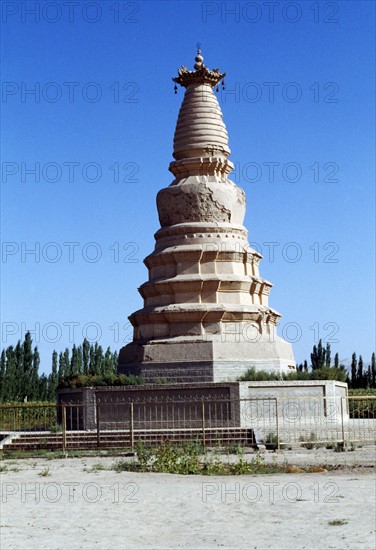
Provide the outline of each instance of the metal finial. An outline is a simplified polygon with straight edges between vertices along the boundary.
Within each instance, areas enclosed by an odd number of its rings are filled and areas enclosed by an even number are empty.
[[[195,62],[194,68],[197,70],[201,69],[203,66],[203,58],[201,54],[201,43],[199,42],[198,41],[196,45],[197,47],[197,55],[195,58],[196,64]]]

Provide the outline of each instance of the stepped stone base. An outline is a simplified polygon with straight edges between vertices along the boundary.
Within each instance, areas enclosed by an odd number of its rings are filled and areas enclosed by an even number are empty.
[[[268,334],[256,342],[238,341],[215,340],[207,341],[182,339],[150,341],[144,345],[134,341],[120,350],[118,373],[131,374],[141,376],[149,383],[155,382],[161,379],[165,379],[169,382],[225,382],[236,381],[250,369],[263,370],[269,372],[288,372],[295,369],[295,365],[290,344],[276,336],[271,342]]]

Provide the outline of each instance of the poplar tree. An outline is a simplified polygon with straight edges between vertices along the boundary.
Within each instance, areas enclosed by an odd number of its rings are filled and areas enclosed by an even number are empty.
[[[66,348],[63,355],[64,363],[64,377],[67,377],[71,375],[70,360],[69,354],[69,350],[70,349]]]
[[[331,344],[327,343],[324,358],[325,356],[325,367],[330,368],[331,362],[331,350],[330,345]]]
[[[48,378],[48,400],[53,402],[56,398],[56,391],[58,383],[58,355],[56,351],[54,350],[52,354],[52,368],[51,373]]]
[[[25,335],[24,341],[22,345],[23,353],[23,362],[22,385],[20,395],[22,399],[32,400],[35,390],[33,387],[35,380],[35,376],[33,370],[33,359],[34,361],[32,346],[32,341],[31,336],[29,331]],[[37,373],[37,380],[38,378],[38,371]]]
[[[317,348],[314,344],[313,351],[311,354],[311,366],[312,370],[322,369],[325,365],[326,350],[324,348],[323,350],[322,341],[320,338]],[[330,344],[329,346],[329,354],[330,352]]]
[[[74,343],[72,350],[72,354],[70,364],[70,376],[76,377],[80,374],[81,368],[80,359],[77,348],[76,347]]]
[[[83,361],[83,374],[87,375],[89,373],[90,357],[90,345],[89,341],[85,338],[83,341],[82,347]]]
[[[35,346],[34,351],[32,357],[32,369],[30,375],[30,380],[29,384],[28,389],[27,399],[32,401],[40,399],[39,386],[39,375],[40,357],[39,352],[37,346]]]
[[[351,386],[353,389],[357,387],[357,362],[356,353],[353,353],[352,355],[351,368]]]
[[[63,379],[65,376],[65,365],[64,356],[62,352],[59,353],[58,372],[58,379],[59,381]]]
[[[4,384],[3,393],[4,397],[4,401],[18,401],[17,390],[18,383],[17,380],[17,370],[16,355],[13,346],[9,346],[6,350],[6,367]]]
[[[4,348],[1,353],[0,364],[0,402],[4,402],[4,388],[6,380],[6,356]]]
[[[108,347],[105,353],[103,367],[103,372],[105,375],[114,373],[113,366],[113,359],[110,347]]]
[[[363,388],[364,386],[364,379],[363,364],[363,360],[361,355],[359,355],[358,365],[357,376],[357,387],[359,388]]]
[[[113,371],[116,375],[117,373],[119,358],[118,353],[116,350],[112,355]]]
[[[18,341],[16,346],[14,350],[15,368],[15,372],[14,379],[12,385],[13,386],[12,399],[16,401],[21,401],[24,397],[23,393],[24,375],[23,349],[20,341]]]

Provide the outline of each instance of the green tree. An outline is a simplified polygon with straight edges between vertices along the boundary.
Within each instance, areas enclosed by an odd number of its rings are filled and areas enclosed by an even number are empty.
[[[87,375],[89,373],[90,357],[90,345],[89,341],[85,338],[83,341],[82,347],[83,361],[83,374]]]
[[[110,348],[111,347],[108,347],[105,353],[104,357],[103,370],[103,374],[108,375],[108,374],[112,374],[114,373],[113,368],[113,361],[112,354]]]
[[[58,379],[59,381],[63,379],[65,376],[65,363],[64,356],[62,352],[59,353],[58,372]]]
[[[15,375],[13,385],[13,400],[18,401],[23,401],[25,396],[23,384],[24,384],[24,370],[23,351],[23,347],[20,341],[18,341],[14,351],[15,363]]]
[[[363,364],[363,360],[361,355],[359,355],[358,365],[357,374],[357,387],[360,388],[364,388],[364,377]]]
[[[353,353],[352,355],[351,368],[351,386],[353,389],[357,388],[357,360],[356,353]]]
[[[312,370],[322,369],[325,365],[326,359],[325,360],[326,354],[326,352],[322,345],[322,340],[320,339],[317,347],[317,349],[315,345],[313,346],[313,350],[311,354],[311,366]]]
[[[32,400],[34,391],[33,385],[34,381],[33,362],[33,356],[32,341],[30,332],[26,332],[23,344],[23,365],[22,388],[23,398],[26,398]]]
[[[70,361],[69,350],[70,349],[66,348],[63,355],[64,361],[64,377],[67,377],[71,375],[71,370]]]
[[[28,386],[28,400],[32,401],[40,399],[39,384],[39,375],[40,357],[39,352],[37,346],[35,346],[32,357],[32,369],[30,375],[30,380]]]
[[[81,344],[77,349],[77,361],[78,373],[79,375],[83,374],[83,350]]]
[[[96,374],[96,361],[95,352],[93,344],[90,344],[89,355],[89,374],[94,375]]]
[[[77,348],[74,343],[72,350],[72,353],[70,365],[70,376],[76,377],[79,376],[82,372],[82,353],[81,348]]]
[[[376,388],[376,362],[375,353],[372,354],[371,363],[371,386],[372,388]]]
[[[118,353],[116,350],[112,355],[113,370],[114,374],[118,374],[117,373],[119,358]]]
[[[56,393],[58,382],[58,355],[56,351],[54,350],[52,354],[52,368],[51,373],[48,378],[48,400],[53,402],[56,398]]]
[[[334,366],[335,368],[339,368],[339,356],[337,352],[335,355],[334,362]]]
[[[103,349],[96,341],[94,349],[95,357],[95,374],[100,375],[98,374],[103,374],[103,366],[104,364]]]
[[[326,368],[330,368],[331,362],[331,350],[330,345],[331,344],[327,343],[325,353],[325,366]]]
[[[368,367],[366,374],[366,386],[367,388],[371,388],[372,386],[372,376],[371,367],[369,364]]]
[[[4,391],[6,380],[6,358],[5,349],[3,349],[1,353],[0,364],[0,402],[4,402]]]
[[[38,385],[39,385],[38,391],[39,395],[39,399],[42,401],[47,401],[49,396],[48,389],[48,380],[45,374],[44,373],[40,376]]]
[[[18,400],[18,395],[17,364],[15,351],[13,346],[9,346],[6,350],[6,367],[4,384],[3,393],[3,399],[5,402],[14,401]]]

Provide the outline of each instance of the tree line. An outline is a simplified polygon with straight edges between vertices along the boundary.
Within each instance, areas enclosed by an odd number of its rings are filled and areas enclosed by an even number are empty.
[[[346,381],[350,389],[363,389],[376,388],[376,362],[375,353],[372,353],[371,362],[366,368],[361,354],[358,359],[355,351],[352,355],[351,367],[349,373],[344,365],[339,363],[339,357],[338,353],[335,354],[333,363],[332,365],[331,348],[329,342],[324,348],[321,339],[317,346],[313,345],[313,350],[310,356],[311,362],[310,366],[312,373],[320,372],[320,378],[334,379]],[[297,366],[297,372],[309,372],[308,361],[303,362]]]
[[[49,375],[39,374],[40,358],[38,347],[33,345],[31,335],[27,331],[23,342],[18,341],[16,347],[10,346],[2,350],[0,361],[0,402],[51,401],[56,401],[56,391],[59,385],[73,387],[90,384],[95,385],[112,384],[139,383],[139,381],[127,379],[124,375],[117,377],[118,353],[111,351],[109,347],[104,351],[100,345],[91,343],[85,338],[79,347],[74,344],[71,350],[67,348],[62,352],[53,351],[51,371]],[[376,388],[376,368],[375,353],[372,354],[371,363],[365,366],[362,356],[353,353],[349,373],[344,365],[340,364],[337,352],[332,363],[330,343],[324,347],[321,340],[318,345],[314,345],[310,358],[310,366],[306,360],[297,366],[297,375],[317,374],[317,378],[335,379],[347,382],[350,388],[357,389]]]
[[[31,335],[27,331],[23,342],[18,341],[16,347],[10,346],[2,350],[0,361],[0,402],[51,401],[55,401],[57,387],[65,381],[85,377],[106,377],[110,380],[116,377],[118,361],[118,353],[111,351],[109,347],[104,351],[100,345],[91,343],[85,338],[79,347],[74,344],[71,350],[67,348],[58,354],[54,349],[52,356],[52,365],[50,373],[47,377],[44,373],[39,374],[40,358],[38,347],[32,345]]]

